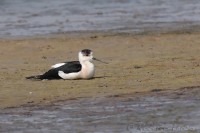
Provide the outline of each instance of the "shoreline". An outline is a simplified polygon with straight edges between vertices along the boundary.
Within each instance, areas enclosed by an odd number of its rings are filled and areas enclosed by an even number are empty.
[[[13,132],[20,131],[29,131],[40,132],[45,126],[45,131],[52,131],[52,129],[65,133],[67,131],[72,132],[77,132],[77,126],[79,131],[88,131],[86,132],[94,131],[94,126],[96,131],[112,131],[116,132],[129,131],[138,131],[136,132],[149,131],[156,132],[162,128],[162,132],[170,132],[171,130],[179,132],[181,131],[190,132],[198,132],[200,126],[195,123],[199,123],[199,94],[200,96],[199,86],[195,87],[191,87],[181,88],[175,91],[156,92],[142,93],[123,95],[118,95],[109,97],[99,98],[85,98],[66,100],[62,101],[52,102],[46,105],[43,104],[39,105],[27,105],[21,106],[17,108],[7,108],[0,111],[0,116],[3,122],[1,123],[2,127],[1,130],[2,132],[13,131]],[[34,130],[36,126],[39,127],[38,130]],[[19,129],[19,125],[24,125],[22,126]]]
[[[142,92],[135,92],[128,94],[123,93],[125,94],[108,95],[101,97],[80,97],[65,99],[54,100],[50,101],[47,103],[42,103],[42,102],[35,104],[32,101],[18,106],[12,106],[3,108],[1,109],[6,110],[18,108],[28,108],[32,109],[37,108],[45,108],[53,106],[58,104],[67,103],[65,102],[73,103],[73,101],[79,102],[80,101],[87,100],[92,102],[93,100],[104,101],[109,100],[114,101],[118,99],[119,101],[128,100],[131,98],[133,100],[137,102],[137,98],[138,99],[146,97],[161,97],[172,98],[177,99],[182,98],[190,100],[198,100],[197,98],[200,94],[200,89],[199,91],[200,86],[186,86],[188,87],[184,87],[176,89],[172,89],[164,90],[156,89],[148,91]]]
[[[118,29],[120,30],[114,29],[100,30],[96,31],[92,30],[76,31],[60,32],[51,33],[47,34],[43,34],[26,36],[6,36],[0,37],[0,40],[21,40],[32,39],[36,39],[55,38],[68,38],[68,37],[72,38],[76,37],[74,38],[81,37],[79,38],[87,37],[96,38],[93,36],[100,36],[104,37],[109,36],[127,36],[127,35],[131,36],[156,35],[175,34],[199,34],[200,32],[200,26],[198,23],[197,25],[193,25],[180,27],[170,27],[172,28],[167,27],[161,28],[159,26],[159,30],[156,30],[156,27],[146,28],[143,32],[142,30],[138,32],[133,31],[129,31],[125,29]]]
[[[93,98],[98,97],[104,97],[114,95],[129,94],[148,92],[155,90],[176,90],[183,87],[190,86],[199,86],[200,84],[198,80],[200,77],[200,54],[199,52],[200,32],[183,32],[170,32],[163,34],[159,33],[141,34],[137,35],[124,33],[89,33],[85,35],[84,33],[55,35],[37,37],[10,39],[0,39],[0,49],[1,77],[1,84],[0,94],[2,95],[0,99],[1,104],[0,108],[15,107],[27,104],[29,105],[48,104],[54,101],[73,99],[84,97],[89,97]],[[49,69],[54,63],[70,60],[77,60],[77,52],[84,48],[89,48],[93,50],[95,57],[110,63],[107,65],[96,62],[95,63],[97,71],[94,79],[90,80],[81,80],[65,81],[61,80],[49,81],[29,81],[24,78],[28,76],[42,73]]]

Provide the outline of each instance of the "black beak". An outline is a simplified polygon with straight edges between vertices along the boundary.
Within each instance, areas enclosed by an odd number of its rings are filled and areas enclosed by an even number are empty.
[[[92,59],[98,61],[102,63],[109,64],[106,62],[104,62],[98,59],[94,58]]]

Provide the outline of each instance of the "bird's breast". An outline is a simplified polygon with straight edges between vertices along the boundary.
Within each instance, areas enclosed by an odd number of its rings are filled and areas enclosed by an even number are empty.
[[[93,64],[92,63],[88,64],[90,63],[82,65],[81,76],[82,78],[87,79],[88,79],[93,77],[95,73],[95,69]]]

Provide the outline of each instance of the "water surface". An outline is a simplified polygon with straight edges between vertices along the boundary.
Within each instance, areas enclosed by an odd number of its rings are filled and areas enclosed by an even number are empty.
[[[60,33],[72,32],[77,31],[103,31],[112,30],[120,32],[134,32],[156,31],[160,31],[164,29],[182,29],[200,24],[200,1],[198,0],[128,0],[0,0],[0,37],[21,36],[28,36],[45,34]]]

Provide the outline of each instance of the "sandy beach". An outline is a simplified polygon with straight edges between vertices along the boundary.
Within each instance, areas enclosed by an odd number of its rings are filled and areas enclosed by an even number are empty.
[[[26,105],[48,104],[55,101],[73,99],[77,99],[83,97],[102,98],[100,97],[116,96],[124,94],[137,94],[138,92],[147,93],[151,91],[172,90],[176,90],[183,87],[200,86],[200,46],[200,33],[179,33],[157,34],[148,34],[142,35],[126,34],[104,33],[93,33],[87,34],[82,33],[78,34],[70,34],[51,36],[11,39],[0,39],[0,70],[0,87],[1,85],[0,94],[0,108],[15,107]],[[110,64],[103,64],[98,62],[94,62],[96,67],[96,73],[94,79],[88,80],[62,80],[40,81],[32,81],[24,79],[27,76],[41,74],[49,69],[51,65],[59,62],[77,60],[77,53],[84,48],[92,49],[95,57],[100,59],[109,63]]]

